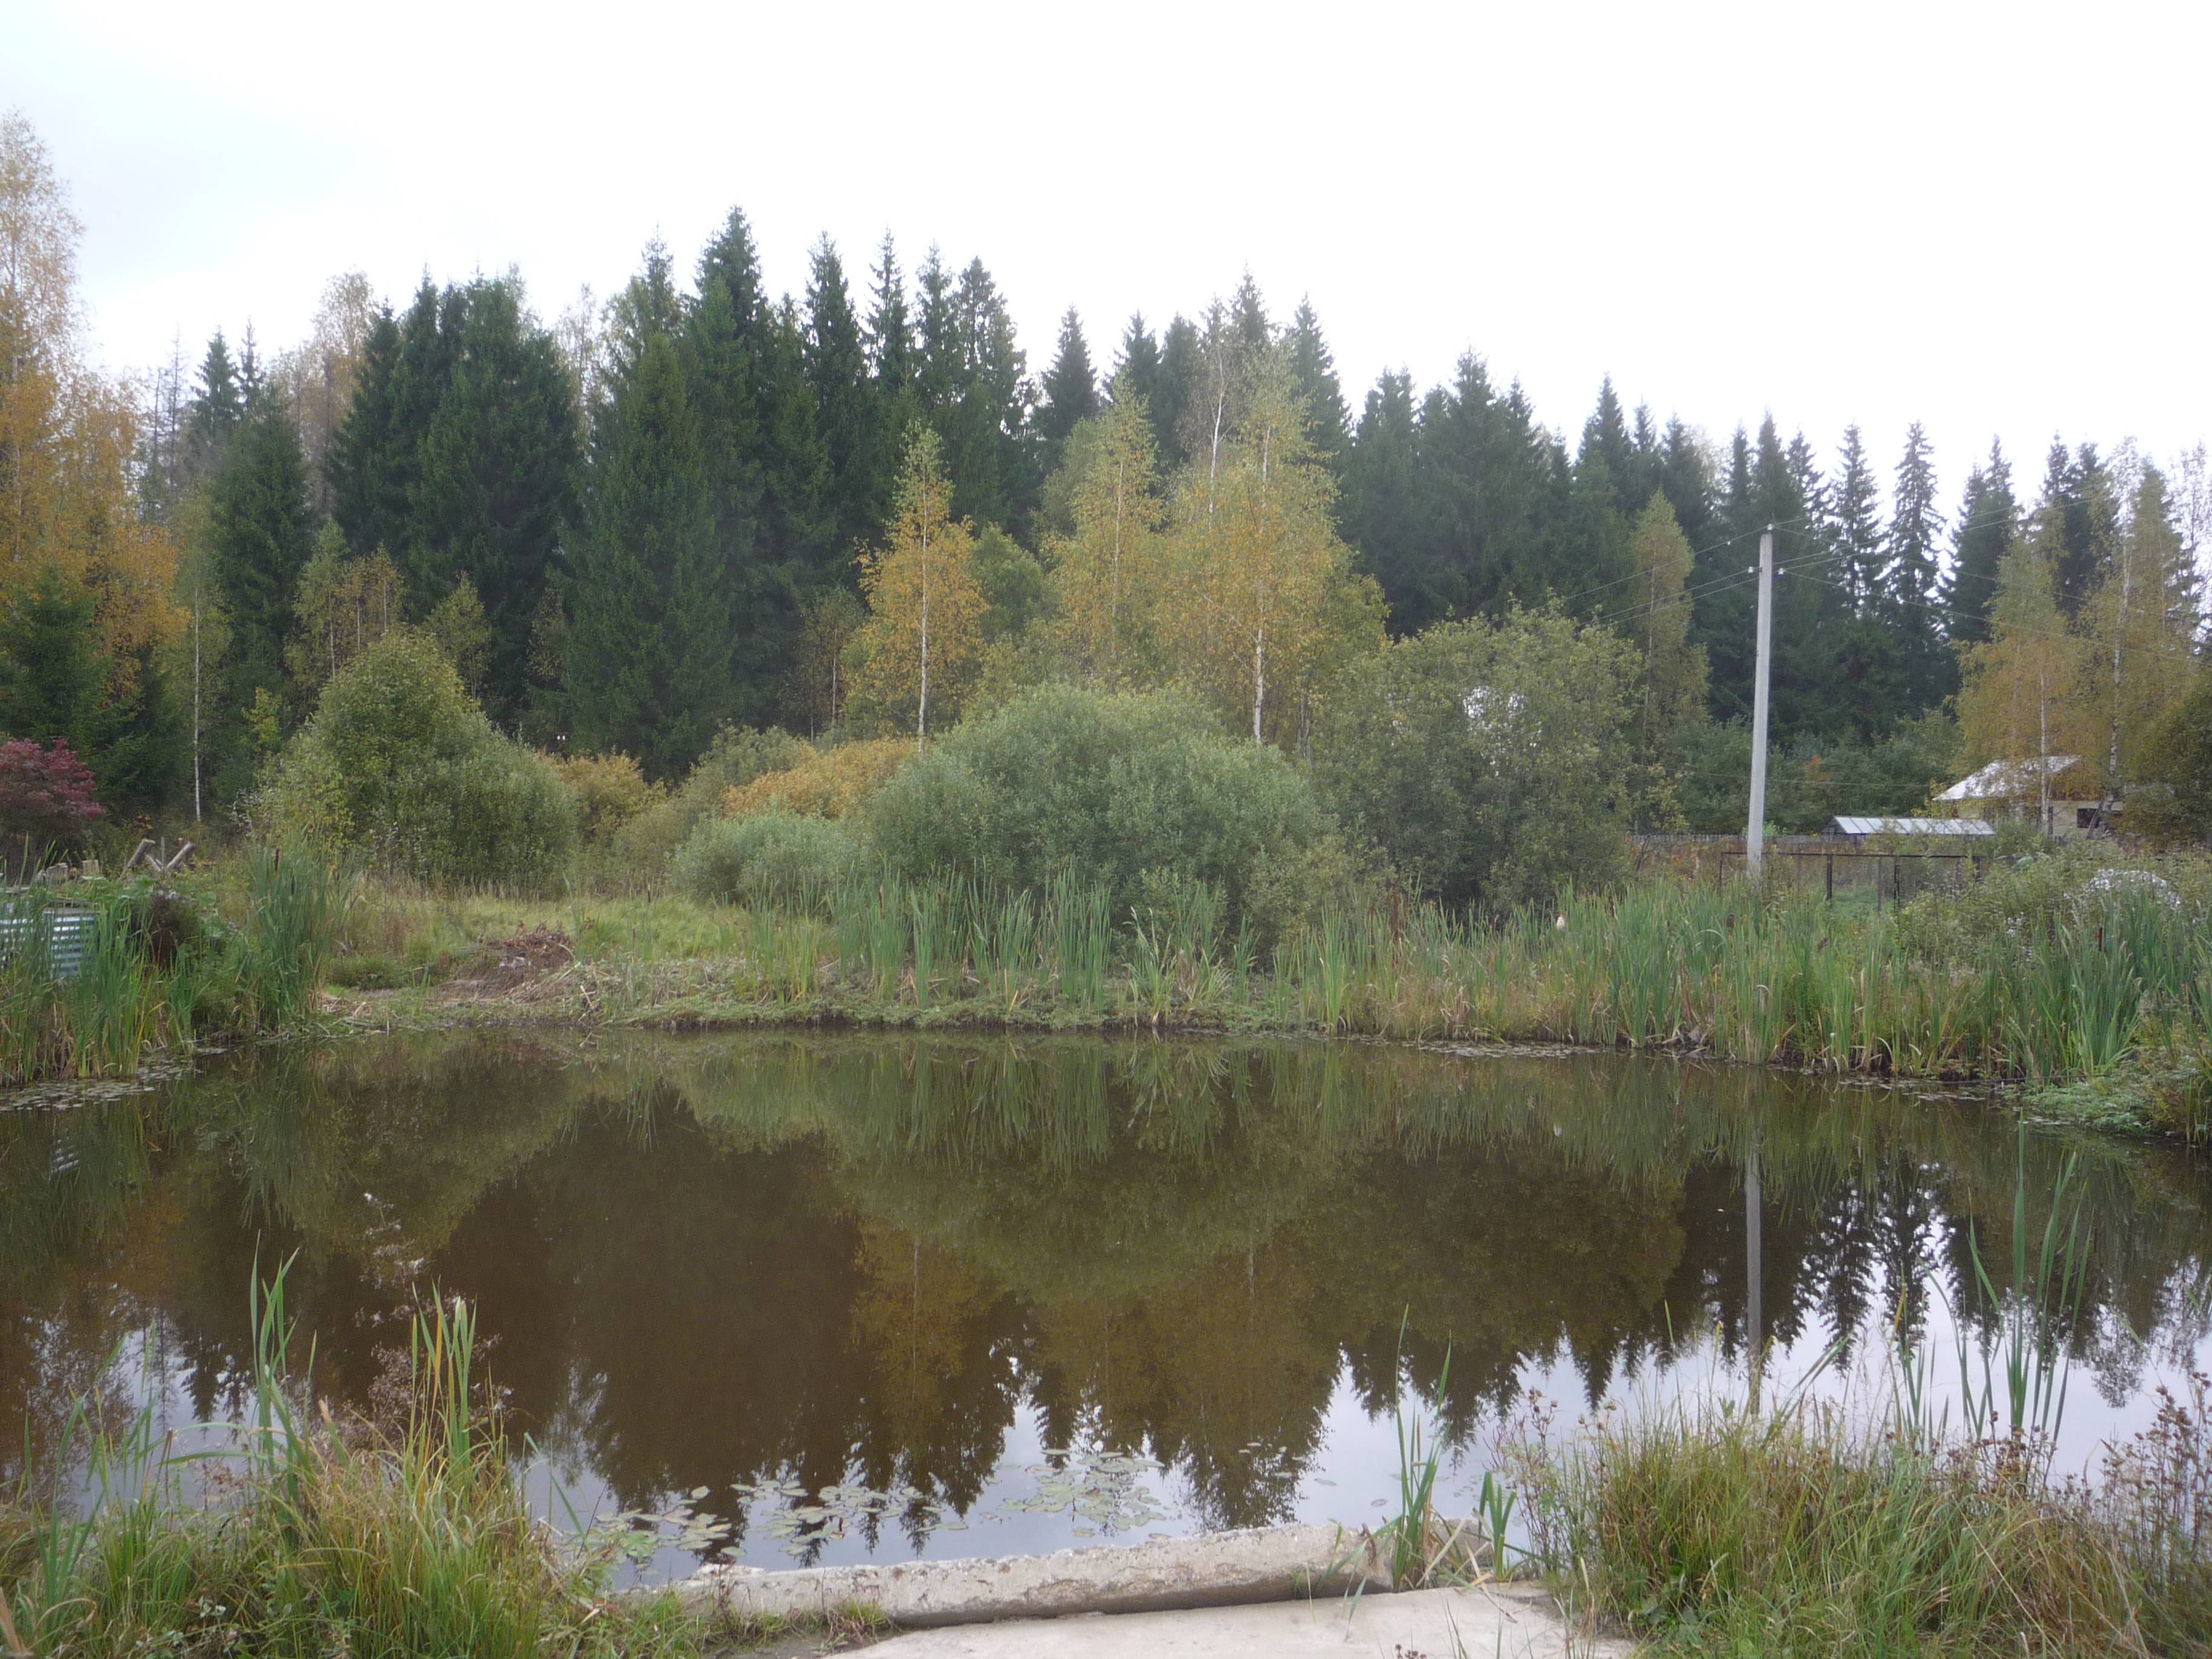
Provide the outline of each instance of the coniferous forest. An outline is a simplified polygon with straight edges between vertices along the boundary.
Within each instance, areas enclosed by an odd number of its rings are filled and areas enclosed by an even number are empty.
[[[1346,388],[1318,315],[1247,274],[1188,315],[1060,320],[1055,339],[1024,343],[983,260],[878,246],[854,269],[826,238],[811,249],[803,292],[771,295],[745,215],[735,210],[688,272],[656,244],[618,295],[547,317],[514,273],[380,296],[357,275],[331,283],[307,341],[271,352],[244,325],[135,384],[85,369],[71,294],[75,222],[33,132],[10,117],[8,174],[21,245],[0,311],[5,337],[0,727],[84,756],[111,812],[218,821],[247,799],[333,677],[377,639],[404,627],[437,641],[494,726],[535,749],[633,757],[647,781],[679,781],[724,727],[781,727],[805,738],[939,730],[1024,686],[1070,678],[1121,689],[1180,684],[1213,701],[1225,724],[1306,759],[1316,725],[1382,643],[1466,619],[1549,611],[1625,641],[1637,680],[1638,733],[1663,775],[1634,808],[1648,827],[1737,829],[1747,763],[1758,532],[1772,526],[1778,550],[1772,729],[1778,817],[1811,829],[1838,811],[1908,811],[1966,763],[2021,750],[2021,652],[2065,636],[2065,684],[2039,713],[2047,747],[2054,708],[2118,782],[2186,692],[2203,631],[2196,572],[2207,519],[2203,450],[2172,461],[2063,435],[2040,458],[1989,447],[1946,500],[1922,428],[1818,446],[1773,412],[1716,435],[1601,384],[1580,422],[1555,427],[1501,366],[1468,354],[1447,384],[1422,388],[1402,373]]]

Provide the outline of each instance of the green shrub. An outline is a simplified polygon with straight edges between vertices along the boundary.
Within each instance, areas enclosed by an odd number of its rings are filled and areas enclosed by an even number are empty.
[[[576,844],[575,808],[550,763],[496,732],[464,690],[453,666],[429,641],[412,634],[395,633],[375,643],[334,677],[321,694],[314,716],[279,757],[259,804],[277,836],[306,838],[331,850],[357,849],[378,864],[428,879],[453,881],[528,881],[564,864]]]
[[[863,858],[863,842],[845,822],[770,805],[735,818],[704,822],[678,848],[672,862],[672,875],[678,889],[698,898],[724,900],[748,905],[778,904],[811,908],[858,872]]]
[[[1440,624],[1398,642],[1353,669],[1330,702],[1315,743],[1316,775],[1325,798],[1350,830],[1378,844],[1426,896],[1454,907],[1476,902],[1499,912],[1527,899],[1549,899],[1563,884],[1604,885],[1622,873],[1630,805],[1651,781],[1631,740],[1638,670],[1634,649],[1611,630],[1577,623],[1559,611],[1515,612],[1501,624],[1479,620]]]
[[[610,840],[624,826],[665,799],[668,792],[661,786],[647,781],[635,758],[617,751],[601,756],[562,755],[549,757],[575,805],[580,837],[586,845],[597,846]]]
[[[1310,843],[1322,832],[1323,818],[1305,781],[1275,750],[1226,735],[1206,709],[1173,692],[1111,695],[1059,684],[1024,692],[994,714],[966,723],[901,769],[866,808],[874,846],[897,870],[915,878],[955,873],[1012,888],[1039,890],[1062,868],[1111,890],[1117,917],[1139,901],[1146,872],[1212,882],[1241,909],[1250,879],[1263,860]]]
[[[675,852],[705,823],[720,816],[726,794],[766,774],[796,768],[815,751],[806,744],[782,730],[763,730],[723,726],[679,787],[623,826],[614,840],[617,861],[634,874],[651,878],[668,868]]]

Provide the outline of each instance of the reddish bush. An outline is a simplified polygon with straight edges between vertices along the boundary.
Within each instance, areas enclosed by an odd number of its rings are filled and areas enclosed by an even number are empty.
[[[12,866],[21,863],[27,838],[28,857],[37,859],[51,848],[82,847],[86,828],[104,813],[94,794],[94,779],[88,765],[61,739],[47,749],[33,740],[19,738],[0,743],[0,860]]]

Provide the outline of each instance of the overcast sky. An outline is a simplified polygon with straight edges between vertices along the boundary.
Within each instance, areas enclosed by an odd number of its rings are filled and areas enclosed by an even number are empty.
[[[1045,367],[1060,310],[1076,305],[1102,363],[1133,307],[1160,321],[1254,273],[1279,317],[1310,295],[1354,405],[1385,367],[1434,382],[1470,347],[1572,436],[1609,371],[1624,395],[1724,434],[1769,410],[1827,454],[1853,419],[1887,468],[1911,419],[1928,423],[1951,501],[1969,459],[2000,434],[2032,484],[2053,433],[2109,445],[2128,434],[2165,458],[2211,431],[2206,182],[2212,150],[2212,7],[2204,4],[1493,5],[61,5],[0,0],[0,102],[25,111],[75,191],[94,339],[111,367],[141,368],[251,320],[265,350],[297,339],[328,276],[356,267],[398,300],[426,269],[441,280],[519,265],[549,319],[587,282],[604,295],[658,233],[685,270],[733,203],[753,219],[773,288],[800,288],[808,246],[827,231],[857,276],[888,228],[911,264],[933,240],[956,262],[979,254],[1009,295],[1035,372]]]

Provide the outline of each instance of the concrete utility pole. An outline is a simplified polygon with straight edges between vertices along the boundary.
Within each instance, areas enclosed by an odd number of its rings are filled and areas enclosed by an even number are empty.
[[[1774,570],[1772,525],[1761,532],[1759,574],[1755,676],[1752,742],[1752,763],[1746,850],[1747,872],[1754,882],[1763,876],[1763,832],[1765,799],[1771,646],[1771,616]]]

